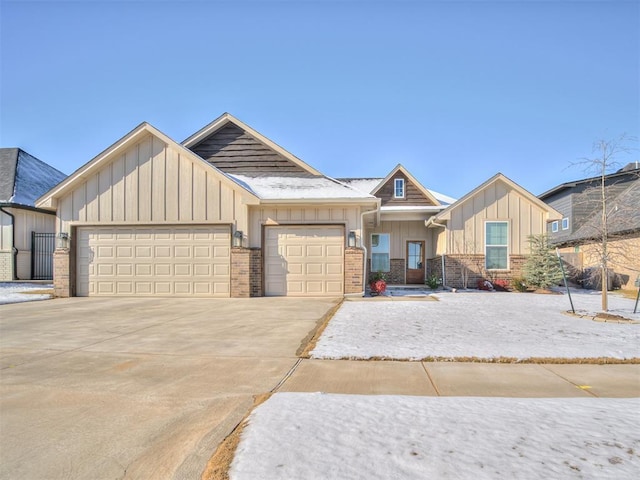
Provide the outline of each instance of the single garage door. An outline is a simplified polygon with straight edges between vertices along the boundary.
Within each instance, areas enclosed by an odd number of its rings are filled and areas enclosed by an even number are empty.
[[[340,226],[276,226],[266,227],[265,252],[265,294],[269,296],[327,296],[342,295],[344,291],[344,228]]]
[[[166,295],[230,297],[230,229],[226,226],[141,226],[129,227],[119,226],[115,227],[78,227],[77,240],[77,285],[76,292],[78,296],[111,295]]]

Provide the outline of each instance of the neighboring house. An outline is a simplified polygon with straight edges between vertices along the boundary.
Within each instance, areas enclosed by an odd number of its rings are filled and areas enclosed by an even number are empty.
[[[433,235],[437,240],[435,256],[429,260],[430,271],[442,277],[445,284],[454,287],[476,287],[478,280],[484,279],[509,281],[513,278],[522,276],[522,269],[529,251],[528,236],[545,233],[548,223],[561,218],[559,213],[526,190],[499,172],[484,183],[425,222],[434,231]]]
[[[585,285],[597,287],[598,279],[594,283],[587,278],[583,278],[583,271],[597,271],[599,263],[602,233],[602,225],[601,190],[602,178],[598,176],[561,184],[540,195],[539,198],[562,214],[562,220],[549,223],[548,230],[551,243],[559,248],[564,257],[575,269],[575,280],[585,281]],[[607,225],[608,233],[610,266],[617,275],[617,286],[632,287],[640,271],[640,206],[640,165],[634,161],[616,172],[605,176],[605,196],[609,210]]]
[[[54,245],[55,219],[55,212],[34,207],[34,203],[37,198],[65,178],[64,174],[47,164],[18,148],[0,148],[0,281],[43,279],[52,279],[52,257]]]
[[[183,295],[229,297],[270,296],[335,296],[363,293],[370,271],[384,271],[391,283],[423,283],[429,274],[441,275],[443,262],[448,280],[457,281],[447,262],[450,256],[455,263],[455,247],[459,223],[493,221],[492,240],[502,240],[502,222],[509,223],[507,259],[525,254],[526,234],[545,232],[547,219],[556,218],[552,209],[501,175],[459,201],[425,188],[400,164],[384,178],[334,179],[326,176],[232,116],[226,113],[179,144],[147,123],[141,124],[40,198],[36,206],[56,212],[58,233],[68,243],[55,251],[55,295]],[[476,232],[477,250],[471,253],[484,260],[484,233]],[[505,266],[490,264],[506,276],[515,270],[513,260]],[[497,243],[488,250],[494,262],[503,258]]]

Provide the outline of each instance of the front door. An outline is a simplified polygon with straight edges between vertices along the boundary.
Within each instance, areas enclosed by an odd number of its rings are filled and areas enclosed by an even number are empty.
[[[407,260],[406,281],[407,284],[424,284],[425,278],[424,253],[424,249],[425,241],[407,241],[407,245],[406,256]]]

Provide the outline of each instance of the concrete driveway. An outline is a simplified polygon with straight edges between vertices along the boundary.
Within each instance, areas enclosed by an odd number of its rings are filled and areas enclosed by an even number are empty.
[[[216,447],[251,408],[254,395],[272,390],[297,362],[296,351],[321,318],[338,302],[334,299],[306,299],[272,298],[211,300],[168,298],[76,298],[0,306],[0,479],[31,478],[110,479],[121,478],[198,479]]]

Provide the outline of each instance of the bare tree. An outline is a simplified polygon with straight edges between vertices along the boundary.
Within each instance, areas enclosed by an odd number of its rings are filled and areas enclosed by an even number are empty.
[[[602,311],[608,311],[608,290],[610,269],[617,264],[622,263],[628,264],[636,261],[627,243],[615,241],[637,233],[640,223],[638,201],[638,193],[640,193],[640,182],[636,181],[617,184],[608,180],[607,176],[620,167],[618,160],[621,156],[629,154],[635,149],[630,146],[637,139],[624,134],[613,140],[600,140],[594,143],[592,157],[583,159],[572,164],[582,166],[585,171],[595,176],[594,181],[579,196],[573,204],[595,213],[581,225],[574,225],[574,237],[589,240],[589,255],[599,268],[592,273],[591,277],[600,277],[602,296]]]

